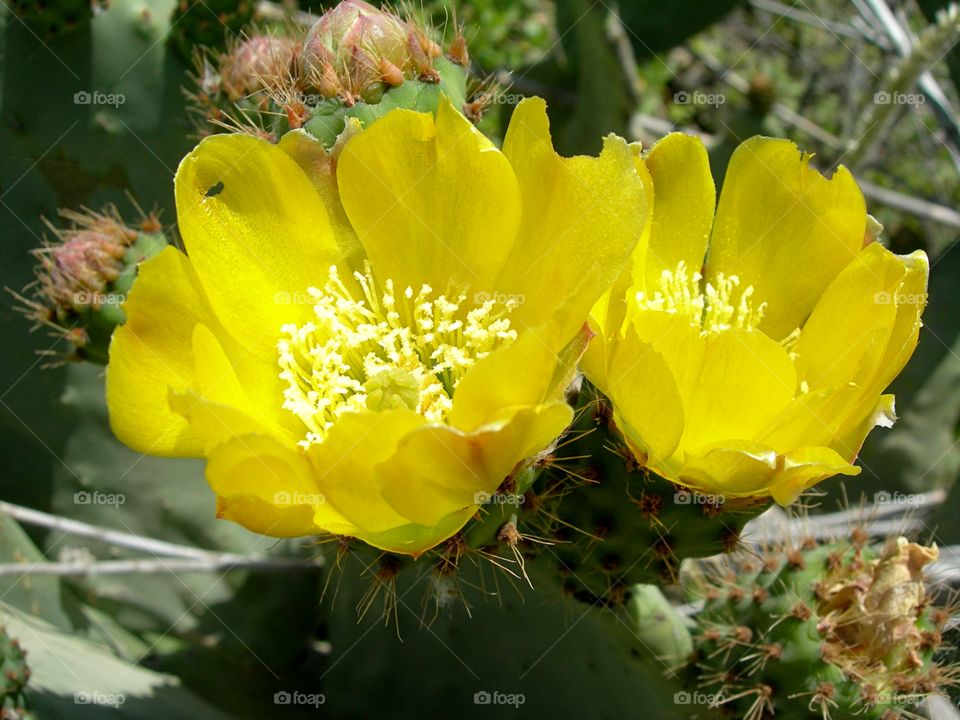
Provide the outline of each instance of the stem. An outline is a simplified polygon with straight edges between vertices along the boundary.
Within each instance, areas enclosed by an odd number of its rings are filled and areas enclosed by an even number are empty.
[[[157,556],[172,557],[194,562],[194,566],[184,562],[180,567],[212,570],[218,567],[235,566],[262,568],[268,567],[282,569],[291,566],[318,567],[323,565],[323,558],[303,560],[242,555],[209,551],[92,525],[84,522],[51,514],[0,500],[0,513],[4,513],[24,524],[39,526],[69,534],[94,540],[110,545],[148,553]],[[90,568],[90,563],[52,563],[30,567],[29,572],[43,575],[45,571],[35,569],[47,566],[76,569],[81,567]],[[110,561],[99,564],[107,566],[107,570],[98,574],[115,574],[121,570],[110,571],[111,563],[121,563],[115,567],[122,567],[123,563],[144,561]],[[28,566],[17,564],[20,573],[28,572]],[[0,565],[0,576],[14,572],[3,572],[6,566]],[[167,561],[158,558],[157,562],[163,563]],[[45,574],[58,574],[54,571]]]

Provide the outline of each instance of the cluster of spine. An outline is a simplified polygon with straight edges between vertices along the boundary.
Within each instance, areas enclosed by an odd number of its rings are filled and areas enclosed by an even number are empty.
[[[66,352],[58,347],[46,353],[64,360],[84,360],[106,365],[109,340],[114,328],[125,320],[121,305],[134,280],[139,263],[160,252],[167,243],[155,214],[144,216],[136,228],[125,225],[114,205],[108,205],[98,212],[87,209],[81,211],[63,210],[59,214],[67,223],[67,228],[57,228],[47,223],[55,238],[32,252],[36,260],[35,279],[18,298],[22,305],[21,310],[39,327],[47,327],[68,345]]]
[[[464,36],[458,27],[445,49],[435,40],[436,34],[411,13],[405,18],[378,9],[361,0],[344,0],[307,27],[290,22],[249,30],[241,39],[230,41],[224,51],[205,50],[195,53],[195,89],[188,94],[194,111],[201,119],[202,134],[224,129],[250,132],[275,141],[288,130],[302,128],[331,148],[351,117],[365,125],[393,108],[435,111],[441,93],[477,121],[493,95],[489,93],[474,93],[472,102],[467,102],[469,56]]]
[[[642,468],[615,427],[608,401],[585,381],[577,396],[577,418],[562,446],[569,459],[558,462],[549,475],[554,494],[562,497],[551,513],[554,519],[548,534],[559,573],[564,576],[564,591],[584,601],[617,606],[627,601],[631,587],[638,583],[675,583],[678,577],[681,563],[686,558],[701,558],[736,549],[743,526],[770,504],[767,498],[727,498],[694,494]]]
[[[884,720],[914,717],[911,710],[931,694],[943,692],[956,682],[956,668],[943,660],[943,633],[950,616],[950,608],[936,607],[924,584],[923,568],[938,557],[938,550],[895,537],[881,547],[869,546],[867,533],[855,528],[846,539],[822,542],[807,538],[725,558],[718,567],[698,577],[693,584],[705,607],[696,615],[691,658],[680,674],[687,682],[681,697],[692,717],[721,716],[747,720],[809,718],[857,718]]]
[[[553,568],[565,594],[585,603],[620,608],[632,602],[637,583],[676,583],[683,559],[708,557],[738,548],[741,528],[769,504],[767,499],[738,499],[711,503],[639,468],[613,426],[607,401],[586,383],[572,400],[577,403],[577,420],[556,444],[515,471],[479,509],[475,517],[456,535],[417,559],[380,553],[351,538],[337,537],[338,567],[347,555],[360,559],[374,579],[364,612],[382,590],[387,615],[394,611],[395,582],[406,567],[430,576],[430,596],[440,609],[459,599],[467,604],[460,591],[460,570],[489,565],[512,581],[529,582],[524,566],[530,560]]]
[[[498,576],[511,584],[523,583],[532,584],[526,572],[526,562],[552,543],[536,533],[550,515],[558,497],[536,489],[546,469],[553,461],[549,450],[516,468],[494,493],[478,499],[480,503],[476,514],[461,531],[438,546],[415,558],[378,551],[350,537],[333,535],[329,540],[336,544],[336,567],[342,569],[348,559],[358,560],[371,579],[371,585],[357,609],[362,617],[381,597],[383,614],[388,620],[397,613],[397,579],[405,570],[409,578],[427,578],[427,591],[423,601],[425,619],[432,607],[434,612],[447,611],[459,603],[469,610],[470,599],[462,586],[485,586],[489,582],[499,586]],[[470,579],[463,581],[465,569]]]
[[[24,692],[30,677],[30,670],[26,661],[26,652],[22,649],[17,640],[10,637],[5,628],[0,628],[0,720],[35,720],[36,716],[27,708]]]

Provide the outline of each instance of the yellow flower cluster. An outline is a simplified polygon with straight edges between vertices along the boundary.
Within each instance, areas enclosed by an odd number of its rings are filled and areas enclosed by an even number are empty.
[[[611,401],[616,422],[641,463],[678,484],[727,495],[771,495],[784,504],[827,475],[857,473],[852,463],[868,430],[893,421],[893,397],[882,394],[917,344],[928,266],[922,252],[903,258],[864,240],[867,217],[861,192],[843,167],[827,181],[790,142],[756,137],[740,147],[730,164],[718,206],[703,145],[688,136],[670,134],[646,153],[611,136],[599,157],[562,158],[553,150],[543,101],[530,98],[516,108],[501,151],[444,101],[435,115],[396,109],[328,153],[299,130],[276,145],[241,134],[206,138],[182,163],[175,179],[178,221],[187,253],[171,247],[144,265],[125,306],[128,320],[114,335],[106,383],[113,430],[128,445],[150,454],[205,457],[220,516],[270,536],[299,536],[325,532],[351,536],[388,551],[418,555],[456,533],[506,478],[552,446],[573,418],[563,395],[578,366]]]

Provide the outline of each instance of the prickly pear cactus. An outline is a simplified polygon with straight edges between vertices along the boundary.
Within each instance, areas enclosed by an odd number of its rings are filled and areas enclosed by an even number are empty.
[[[99,212],[62,210],[60,214],[70,224],[65,229],[58,229],[48,224],[54,235],[54,240],[33,251],[37,264],[35,268],[36,280],[25,289],[26,296],[18,296],[24,313],[39,326],[48,328],[65,340],[68,346],[66,353],[55,352],[62,360],[84,360],[105,365],[107,361],[109,341],[113,331],[125,318],[121,305],[135,278],[138,264],[159,253],[167,243],[156,215],[144,215],[136,227],[126,226],[114,205],[109,205]]]
[[[468,103],[468,48],[459,29],[445,49],[434,39],[437,34],[410,14],[405,18],[380,10],[361,0],[347,0],[334,7],[307,28],[290,23],[251,31],[242,38],[231,41],[224,52],[198,52],[196,59],[196,89],[190,93],[194,111],[203,121],[201,132],[224,128],[246,131],[276,140],[288,130],[302,128],[331,148],[351,118],[364,125],[396,108],[435,112],[441,93],[476,120],[483,113],[486,95],[478,94]]]
[[[26,661],[26,654],[16,639],[11,638],[6,629],[0,626],[0,720],[35,720],[35,715],[27,709],[24,691],[30,677],[30,670]]]
[[[937,663],[949,610],[934,607],[923,582],[923,567],[938,558],[937,546],[927,547],[894,537],[882,548],[869,547],[866,534],[855,529],[849,538],[821,544],[811,539],[782,544],[731,560],[721,572],[699,579],[698,593],[707,603],[698,615],[692,659],[687,669],[688,686],[677,695],[679,704],[696,706],[702,717],[706,707],[721,708],[726,716],[750,720],[769,717],[788,719],[813,717],[885,719],[915,717],[909,710],[928,696],[955,682],[954,671]]]
[[[738,546],[740,532],[746,522],[768,506],[769,500],[761,498],[727,498],[690,492],[640,468],[614,426],[608,402],[586,380],[579,393],[577,419],[560,451],[570,461],[558,460],[554,475],[561,484],[556,494],[563,496],[554,513],[559,519],[551,533],[559,571],[566,576],[566,591],[589,602],[601,601],[616,605],[625,601],[630,587],[638,583],[676,582],[682,560],[732,551]]]

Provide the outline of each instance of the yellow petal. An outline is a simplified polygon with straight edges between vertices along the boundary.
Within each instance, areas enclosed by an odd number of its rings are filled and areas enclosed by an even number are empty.
[[[297,450],[283,445],[270,437],[244,434],[218,446],[208,459],[206,474],[209,484],[218,497],[218,516],[235,522],[255,532],[276,537],[294,537],[314,534],[325,531],[352,536],[356,528],[329,504],[313,478],[310,465]]]
[[[193,328],[198,323],[217,324],[186,256],[177,249],[169,247],[140,266],[137,279],[124,304],[126,323],[114,331],[110,349],[110,359],[106,374],[106,392],[111,428],[121,441],[138,451],[157,455],[180,456],[201,456],[205,445],[202,437],[188,427],[187,419],[169,409],[168,398],[169,389],[182,392],[193,386],[195,369],[192,353]]]
[[[409,523],[410,519],[397,513],[383,497],[376,471],[376,466],[392,457],[401,440],[427,421],[413,411],[401,410],[375,413],[346,413],[331,427],[322,443],[310,447],[308,454],[318,484],[330,503],[356,526],[359,532],[381,533]]]
[[[822,293],[834,278],[857,254],[862,246],[866,224],[865,201],[851,174],[841,165],[829,181],[809,166],[811,156],[802,154],[790,141],[756,137],[741,144],[734,153],[726,174],[712,232],[707,269],[707,280],[714,280],[718,273],[739,276],[743,287],[753,285],[756,291],[755,302],[768,302],[761,329],[775,339],[781,339],[803,323]]]
[[[467,434],[447,426],[426,426],[404,438],[393,457],[379,466],[378,473],[383,495],[396,511],[416,524],[432,526],[440,522],[445,515],[462,511],[477,504],[477,493],[493,493],[507,477],[517,464],[547,448],[572,421],[572,409],[562,402],[518,411],[508,424],[498,429]]]
[[[896,295],[906,272],[903,260],[876,242],[865,248],[836,278],[826,290],[803,329],[796,347],[798,375],[812,390],[871,379],[884,353],[897,316]]]
[[[583,372],[613,404],[616,424],[635,450],[647,456],[645,465],[656,468],[673,455],[683,433],[684,421],[683,402],[672,373],[661,355],[631,329],[622,339],[610,338],[607,353],[601,356],[600,351],[592,345],[584,357]],[[599,337],[592,342],[604,341]]]
[[[822,447],[805,447],[787,453],[783,460],[783,468],[770,487],[770,493],[777,503],[784,506],[793,503],[802,492],[825,479],[838,474],[853,476],[858,475],[862,469],[848,463],[833,450]]]
[[[395,109],[347,142],[339,158],[337,173],[342,203],[380,279],[392,278],[400,287],[428,285],[443,293],[451,281],[469,284],[472,292],[494,292],[492,285],[512,247],[521,215],[518,184],[507,160],[476,128],[445,100],[439,106],[436,121],[431,114]]]
[[[651,148],[644,161],[653,181],[654,195],[652,223],[645,272],[646,287],[656,287],[663,270],[674,271],[681,261],[692,271],[699,271],[703,263],[713,222],[716,199],[715,188],[705,147],[699,138],[679,133],[671,133],[660,140]]]
[[[594,303],[628,267],[630,256],[641,237],[648,214],[646,195],[636,169],[633,152],[624,141],[610,135],[599,158],[584,157],[562,158],[553,149],[545,105],[538,97],[522,101],[514,111],[503,147],[518,179],[523,200],[523,217],[519,236],[496,288],[500,292],[522,296],[524,302],[510,317],[516,322],[530,327],[549,320],[561,329],[561,338],[568,339],[581,327]]]
[[[792,400],[796,386],[796,375],[792,362],[782,346],[761,333],[732,329],[720,333],[707,335],[702,365],[696,377],[684,393],[685,423],[682,445],[691,448],[730,438],[751,438],[768,425]]]
[[[792,362],[783,347],[762,333],[734,328],[719,332],[702,333],[684,317],[666,312],[645,310],[635,313],[632,330],[662,356],[673,377],[683,402],[684,431],[680,443],[681,448],[694,449],[732,438],[751,438],[778,416],[793,398],[796,386],[796,374]]]
[[[927,302],[927,291],[930,266],[926,254],[922,251],[917,251],[907,256],[897,256],[905,266],[906,272],[898,289],[891,299],[896,307],[896,318],[883,357],[878,364],[878,371],[873,379],[870,391],[875,392],[884,390],[902,370],[912,355],[917,345],[920,329],[922,325],[921,316]]]
[[[684,453],[684,463],[678,477],[678,483],[709,494],[718,494],[733,497],[748,495],[763,495],[777,470],[777,453],[771,448],[761,443],[745,440],[728,439],[723,442]]]
[[[365,254],[356,233],[350,223],[342,204],[337,183],[337,159],[334,152],[328,152],[320,141],[301,129],[286,132],[277,145],[294,159],[307,176],[312,181],[324,204],[335,239],[348,266],[357,271],[362,271]]]
[[[823,447],[804,447],[779,455],[773,448],[758,442],[745,440],[731,440],[715,446],[686,454],[686,462],[678,482],[704,492],[734,497],[772,495],[782,506],[794,502],[804,490],[835,474],[858,475],[861,469],[848,463],[833,450]]]
[[[460,531],[476,512],[475,507],[468,507],[458,512],[452,513],[444,517],[434,526],[429,527],[415,524],[408,524],[380,533],[359,530],[355,535],[369,545],[389,552],[409,555],[416,557],[435,547]]]
[[[206,138],[181,163],[175,179],[178,225],[193,266],[219,320],[245,348],[266,360],[276,360],[275,346],[281,325],[310,317],[309,305],[290,301],[325,278],[329,266],[342,261],[341,253],[333,238],[324,205],[310,180],[291,157],[274,145],[248,135],[219,135]]]
[[[533,332],[525,330],[515,342],[497,349],[471,367],[457,385],[448,419],[449,424],[465,432],[471,432],[480,426],[504,420],[504,414],[511,414],[517,408],[540,404],[546,400],[550,389],[550,382],[558,361],[557,354]]]

